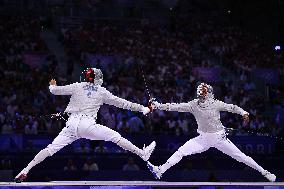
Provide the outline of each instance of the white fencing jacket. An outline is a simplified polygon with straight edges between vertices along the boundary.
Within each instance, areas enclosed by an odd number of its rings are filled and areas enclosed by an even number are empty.
[[[199,103],[197,98],[187,103],[170,103],[162,104],[155,102],[156,109],[164,110],[168,111],[189,112],[193,114],[194,115],[198,125],[198,131],[204,132],[207,133],[214,133],[223,130],[224,128],[223,124],[221,123],[220,116],[220,112],[223,111],[227,111],[232,113],[236,113],[242,115],[242,116],[249,113],[245,111],[241,108],[237,106],[232,104],[228,104],[218,100],[212,99],[208,104],[208,101],[204,107],[203,103]]]
[[[68,85],[62,86],[50,85],[49,88],[50,92],[55,95],[71,95],[70,101],[66,109],[65,108],[65,112],[73,114],[83,114],[96,117],[100,106],[104,104],[113,105],[117,107],[133,111],[137,111],[141,112],[145,114],[149,112],[149,108],[143,106],[139,104],[130,102],[124,99],[118,97],[109,92],[106,88],[86,82],[81,82],[79,83],[75,83]]]

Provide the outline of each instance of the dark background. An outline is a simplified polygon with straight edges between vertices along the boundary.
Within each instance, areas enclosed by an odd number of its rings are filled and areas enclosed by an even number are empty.
[[[243,124],[240,116],[222,112],[222,121],[226,127],[236,129],[227,136],[243,151],[251,156],[266,169],[277,175],[279,181],[283,180],[283,135],[284,107],[283,76],[284,72],[283,51],[283,31],[284,5],[282,0],[159,0],[105,0],[0,0],[0,130],[0,181],[10,181],[43,148],[48,145],[65,125],[65,120],[50,119],[49,114],[64,111],[70,97],[52,96],[48,90],[48,81],[54,77],[60,86],[80,80],[80,74],[85,67],[96,67],[102,69],[104,76],[104,86],[114,94],[131,101],[146,105],[149,99],[142,73],[144,73],[151,94],[161,102],[185,102],[195,98],[197,85],[201,82],[207,82],[214,86],[215,97],[228,103],[237,104],[250,113],[251,122],[247,125]],[[143,161],[134,155],[126,152],[110,143],[97,141],[78,140],[31,170],[28,181],[72,180],[154,180]],[[148,116],[104,105],[99,112],[98,122],[116,130],[139,147],[156,139],[157,147],[150,160],[156,164],[164,163],[179,146],[196,135],[197,126],[194,117],[188,113],[166,112],[157,111]],[[266,181],[260,174],[214,149],[207,152],[186,157],[164,175],[163,180],[174,181]]]

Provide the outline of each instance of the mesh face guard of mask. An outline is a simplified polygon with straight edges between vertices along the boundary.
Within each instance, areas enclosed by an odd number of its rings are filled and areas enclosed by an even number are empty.
[[[197,88],[197,98],[202,101],[204,101],[209,98],[214,98],[213,88],[212,86],[205,83],[201,83]]]
[[[92,83],[96,85],[102,85],[103,81],[103,75],[101,70],[100,69],[92,68],[88,68],[82,72],[82,74],[84,77],[84,79],[83,80],[87,82]],[[81,81],[81,76],[80,79]]]

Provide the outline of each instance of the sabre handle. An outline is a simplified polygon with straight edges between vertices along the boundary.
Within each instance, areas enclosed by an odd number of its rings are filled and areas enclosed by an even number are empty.
[[[148,102],[148,108],[149,108],[151,113],[152,113],[154,109],[154,104],[152,103],[156,101],[156,98],[151,98]]]

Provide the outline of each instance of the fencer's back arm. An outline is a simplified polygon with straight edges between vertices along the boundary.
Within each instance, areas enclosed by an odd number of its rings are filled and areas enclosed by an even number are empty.
[[[217,101],[217,104],[220,111],[225,111],[238,114],[244,116],[242,115],[248,114],[250,114],[238,106],[233,104],[228,104],[221,101]]]
[[[72,95],[74,93],[75,89],[76,83],[74,83],[72,84],[63,86],[51,85],[49,87],[50,92],[55,95]]]
[[[115,106],[119,108],[125,109],[133,111],[143,112],[143,108],[145,108],[145,107],[139,104],[128,101],[124,99],[118,97],[114,95],[107,90],[105,89],[103,93],[103,103],[106,104]]]
[[[192,101],[191,101],[187,103],[167,103],[163,104],[159,103],[155,103],[155,105],[156,109],[168,111],[186,112],[188,112],[193,113],[194,109],[192,105]]]

